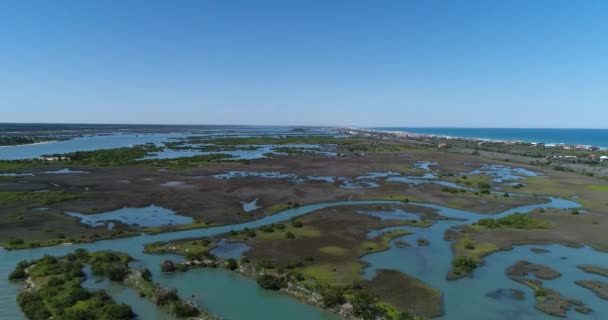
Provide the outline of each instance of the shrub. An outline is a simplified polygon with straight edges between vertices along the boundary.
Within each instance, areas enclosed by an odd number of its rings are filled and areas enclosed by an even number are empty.
[[[21,309],[30,320],[47,320],[52,316],[46,305],[45,305],[42,297],[39,293],[35,292],[31,292],[23,291],[17,296],[17,301]]]
[[[491,218],[485,218],[481,219],[476,223],[480,226],[488,228],[496,228],[500,227],[500,225],[495,219]]]
[[[276,276],[271,274],[262,274],[257,277],[257,282],[259,286],[265,289],[272,290],[279,290],[287,286],[287,283],[284,277],[280,276]]]
[[[170,260],[164,260],[161,264],[161,266],[160,267],[162,272],[171,272],[175,271],[175,264]]]
[[[336,286],[328,285],[320,285],[317,289],[321,297],[321,301],[323,305],[328,308],[343,304],[347,301],[344,296],[344,289]]]
[[[50,286],[59,286],[63,284],[64,282],[64,280],[59,277],[52,277],[47,281],[47,285]]]
[[[128,275],[129,271],[127,267],[120,265],[112,265],[106,270],[106,274],[109,279],[113,281],[122,281]]]
[[[192,303],[186,301],[180,300],[178,300],[172,304],[171,310],[174,315],[180,318],[185,318],[198,316],[201,313],[199,308],[195,305]]]
[[[227,268],[230,270],[234,270],[238,268],[238,263],[235,259],[231,258],[227,260]]]
[[[286,238],[289,239],[295,239],[296,237],[294,233],[290,231],[286,232]]]
[[[508,227],[519,229],[542,229],[546,227],[544,223],[526,214],[520,213],[516,213],[506,216],[497,220],[499,224],[503,226]]]
[[[25,279],[27,276],[25,269],[18,266],[16,269],[11,272],[9,276],[9,280],[16,280]]]
[[[130,306],[126,304],[111,304],[104,307],[103,310],[104,317],[102,317],[106,319],[119,320],[125,320],[133,318],[133,314],[132,310]]]
[[[275,231],[274,228],[274,224],[272,224],[270,225],[263,226],[259,229],[263,232],[266,233],[271,233]]]
[[[357,292],[351,297],[350,301],[353,307],[353,313],[358,317],[364,319],[376,319],[381,317],[384,315],[384,311],[377,305],[377,298],[368,294],[364,292]]]
[[[67,320],[84,320],[95,319],[96,315],[91,311],[86,309],[69,309],[63,314],[62,319]]]
[[[156,305],[164,305],[170,302],[178,301],[179,299],[178,295],[177,294],[177,289],[169,289],[158,286],[155,286],[152,299]]]
[[[142,279],[148,282],[150,282],[152,278],[152,275],[149,269],[147,268],[143,268],[141,272]]]
[[[477,266],[477,262],[473,259],[470,257],[463,256],[459,256],[452,260],[451,264],[455,271],[462,271],[466,273],[468,273],[474,270]]]

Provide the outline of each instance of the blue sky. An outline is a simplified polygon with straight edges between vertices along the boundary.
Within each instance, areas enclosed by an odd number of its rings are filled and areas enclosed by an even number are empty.
[[[21,0],[0,2],[0,122],[180,123],[189,124],[252,124],[389,126],[530,127],[608,127],[608,1],[514,1],[332,1],[324,0],[290,1],[201,1],[112,1]]]

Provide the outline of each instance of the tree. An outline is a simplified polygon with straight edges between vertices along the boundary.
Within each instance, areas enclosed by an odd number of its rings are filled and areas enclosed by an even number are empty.
[[[104,318],[108,319],[117,320],[125,320],[133,318],[133,313],[131,308],[129,305],[122,303],[124,304],[112,304],[105,306],[103,310]]]
[[[353,311],[355,315],[363,319],[375,319],[384,314],[383,310],[376,304],[378,299],[364,292],[357,292],[351,297],[350,301],[353,306]]]
[[[238,268],[238,262],[233,258],[229,258],[227,261],[227,268],[230,270],[234,270]]]
[[[25,279],[27,276],[27,274],[24,268],[17,267],[14,271],[11,272],[9,276],[9,280],[16,280]]]
[[[148,268],[144,268],[141,272],[142,279],[143,279],[148,282],[150,282],[152,278],[152,275],[149,269]]]
[[[344,289],[340,288],[341,287],[333,286],[328,284],[326,285],[322,285],[318,286],[317,290],[321,296],[321,300],[323,305],[328,308],[331,308],[335,306],[340,305],[346,302],[346,300],[344,297]]]
[[[257,277],[257,282],[259,286],[265,289],[272,290],[279,290],[287,286],[287,283],[284,277],[272,275],[273,274],[262,274]]]
[[[110,280],[115,281],[122,281],[128,275],[129,271],[127,267],[120,265],[116,265],[116,264],[111,266],[106,270],[106,274]]]
[[[173,261],[167,259],[162,262],[160,267],[162,272],[171,272],[175,271],[175,266],[173,262]]]

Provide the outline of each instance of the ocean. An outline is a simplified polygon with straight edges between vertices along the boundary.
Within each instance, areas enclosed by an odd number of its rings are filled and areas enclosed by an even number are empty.
[[[557,129],[535,128],[458,128],[436,127],[376,127],[369,129],[387,131],[400,131],[412,133],[454,137],[463,138],[472,138],[492,140],[514,141],[539,142],[550,144],[565,143],[563,144],[596,146],[603,148],[608,148],[608,129]]]

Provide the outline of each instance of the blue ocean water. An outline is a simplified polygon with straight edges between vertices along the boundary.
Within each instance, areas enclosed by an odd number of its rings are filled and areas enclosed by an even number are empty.
[[[526,141],[527,142],[541,142],[550,144],[561,143],[576,145],[583,145],[596,146],[604,148],[608,148],[608,129],[558,129],[536,128],[458,128],[436,127],[377,127],[372,129],[376,130],[391,131],[401,131],[413,133],[468,138],[473,138],[495,140]]]

